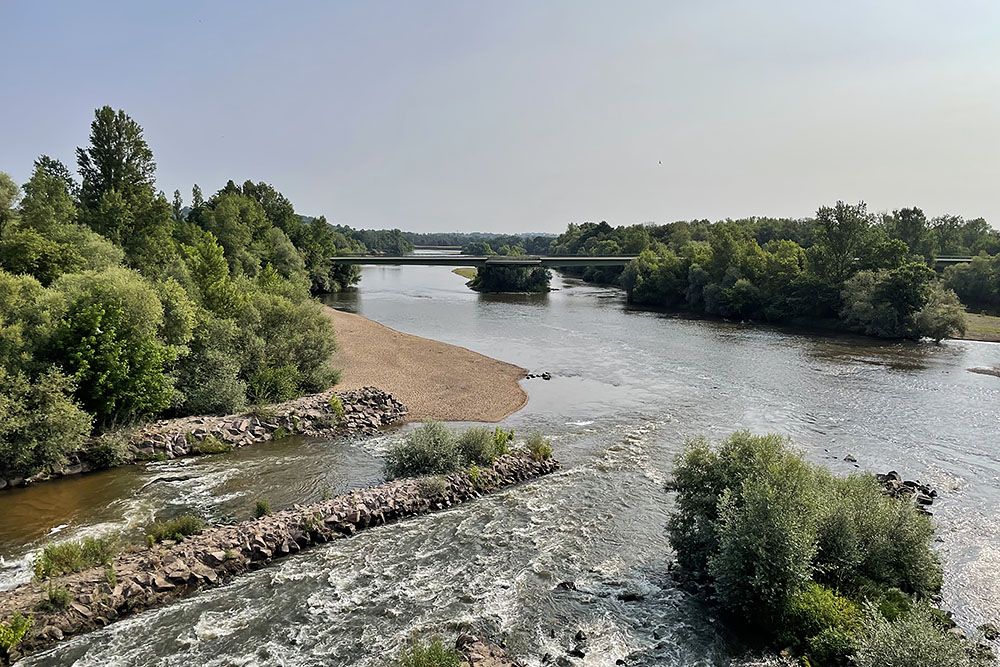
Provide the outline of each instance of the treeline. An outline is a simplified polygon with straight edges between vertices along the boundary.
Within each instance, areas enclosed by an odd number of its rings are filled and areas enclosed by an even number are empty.
[[[1000,253],[990,256],[984,255],[974,256],[970,263],[949,266],[944,272],[944,282],[947,287],[955,292],[968,308],[1000,315]]]
[[[337,225],[333,228],[347,237],[355,240],[362,245],[365,252],[395,256],[405,255],[413,250],[413,245],[399,229],[384,230],[356,229],[342,225]]]
[[[332,264],[331,256],[366,251],[361,241],[317,218],[302,218],[283,195],[267,183],[230,183],[206,199],[195,185],[189,207],[175,191],[172,203],[156,188],[154,159],[140,126],[124,112],[105,107],[96,112],[87,146],[77,149],[78,180],[63,163],[41,156],[23,189],[0,172],[0,479],[25,477],[61,462],[93,433],[162,416],[234,412],[251,404],[278,401],[328,388],[337,378],[329,363],[335,340],[328,320],[311,294],[337,290],[358,281],[358,269]]]
[[[460,246],[464,254],[482,255],[487,254],[507,254],[507,249],[520,249],[521,254],[546,254],[555,235],[515,234],[502,234],[479,232],[420,233],[410,232],[402,232],[403,237],[413,245],[442,246]]]
[[[966,221],[951,215],[928,220],[919,209],[904,209],[878,217],[868,212],[864,204],[838,204],[820,208],[813,219],[752,218],[717,222],[700,221],[613,227],[604,222],[574,225],[552,242],[552,254],[639,255],[638,259],[623,270],[596,267],[579,272],[587,280],[622,285],[632,303],[731,318],[778,322],[835,322],[839,327],[870,335],[892,338],[946,337],[964,332],[963,308],[954,292],[944,286],[930,267],[936,255],[996,251],[1000,246],[1000,234],[981,219]],[[961,269],[947,285],[956,287],[967,270]]]

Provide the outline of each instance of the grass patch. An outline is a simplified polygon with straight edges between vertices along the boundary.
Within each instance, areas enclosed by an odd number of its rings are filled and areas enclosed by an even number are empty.
[[[440,638],[434,638],[429,643],[415,642],[401,652],[395,663],[396,667],[459,667],[462,662],[462,656],[457,650],[445,646]]]
[[[257,499],[255,503],[254,515],[257,519],[271,514],[271,507],[269,501],[266,499]]]
[[[47,589],[46,598],[39,602],[37,608],[41,611],[59,611],[67,608],[72,601],[72,597],[68,590],[64,587],[56,585],[50,581]]]
[[[965,316],[966,320],[966,328],[965,339],[986,341],[993,342],[1000,342],[1000,316],[989,315],[966,312]]]
[[[25,616],[17,611],[9,620],[0,621],[0,656],[5,657],[22,642],[26,634],[34,622],[30,616]]]
[[[146,527],[146,540],[150,545],[168,540],[181,541],[188,536],[200,533],[207,526],[202,519],[194,515],[186,514],[172,519],[155,522]]]
[[[193,443],[193,450],[198,454],[207,455],[225,453],[232,451],[234,447],[230,444],[224,442],[212,434],[207,434],[199,441]]]
[[[120,541],[118,537],[109,535],[95,538],[89,537],[74,541],[46,545],[36,559],[34,565],[34,574],[37,580],[42,580],[76,572],[101,565],[108,565],[120,549]]]
[[[468,280],[472,280],[476,278],[478,272],[475,267],[457,267],[452,270],[452,273],[456,274]]]

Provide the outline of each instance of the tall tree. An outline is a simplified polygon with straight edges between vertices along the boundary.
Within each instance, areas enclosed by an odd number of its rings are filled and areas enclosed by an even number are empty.
[[[16,207],[21,195],[20,188],[6,172],[0,172],[0,238],[2,238],[7,228],[14,219],[16,214]]]
[[[172,214],[175,221],[180,221],[182,218],[183,201],[179,190],[175,190],[173,194],[172,210]]]
[[[21,204],[21,216],[25,225],[41,233],[46,234],[75,220],[77,209],[74,199],[75,184],[67,168],[59,161],[43,155],[35,161],[32,176],[24,186],[25,196]]]
[[[894,211],[891,216],[885,216],[884,223],[887,231],[890,235],[903,241],[908,247],[911,253],[919,254],[926,257],[932,255],[933,251],[928,222],[925,215],[921,209],[914,207],[901,209]]]
[[[102,197],[112,191],[119,193],[126,204],[130,206],[140,201],[147,201],[153,197],[154,189],[155,164],[152,152],[144,138],[142,127],[122,110],[115,111],[108,105],[95,111],[95,120],[91,123],[90,144],[87,148],[77,148],[78,167],[82,178],[81,203],[85,209],[96,210],[100,205]]]
[[[864,253],[864,244],[873,223],[864,201],[852,206],[839,200],[834,207],[821,207],[817,213],[817,243],[812,249],[811,258],[819,275],[825,279],[828,284],[838,288],[843,285],[844,281],[858,271],[859,259]]]
[[[201,208],[204,204],[204,199],[202,191],[199,185],[194,184],[192,188],[192,207],[196,209]]]

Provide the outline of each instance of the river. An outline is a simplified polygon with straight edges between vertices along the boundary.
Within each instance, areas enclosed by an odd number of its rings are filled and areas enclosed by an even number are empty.
[[[790,435],[808,457],[846,475],[858,468],[843,459],[851,453],[862,469],[899,472],[940,489],[934,509],[945,572],[944,603],[967,629],[1000,617],[1000,379],[966,370],[1000,362],[1000,346],[952,341],[943,345],[895,343],[684,318],[627,309],[622,292],[556,277],[550,295],[479,295],[465,288],[463,279],[441,267],[366,267],[360,288],[330,301],[402,331],[454,343],[553,377],[524,381],[530,403],[505,422],[521,434],[537,430],[549,436],[564,469],[553,476],[438,514],[376,529],[316,549],[166,608],[147,612],[23,661],[23,665],[383,665],[414,632],[452,634],[461,626],[501,638],[530,665],[539,665],[543,654],[563,655],[579,628],[590,637],[585,665],[613,665],[621,657],[631,665],[726,665],[732,644],[704,608],[674,586],[666,571],[670,555],[663,528],[672,502],[663,487],[675,455],[690,437],[721,438],[739,428]],[[25,555],[52,534],[73,536],[124,527],[134,532],[153,515],[194,510],[215,520],[248,517],[259,496],[279,507],[378,481],[381,455],[397,433],[357,442],[294,439],[219,456],[155,463],[54,482],[0,495],[0,544],[6,585],[26,578]],[[562,581],[575,581],[577,591],[556,586]]]

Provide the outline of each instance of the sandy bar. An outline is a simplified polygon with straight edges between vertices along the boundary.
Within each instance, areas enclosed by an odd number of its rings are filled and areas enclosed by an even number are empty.
[[[337,335],[338,351],[334,358],[334,365],[343,372],[336,390],[345,390],[374,386],[392,394],[409,409],[408,420],[436,419],[447,421],[470,421],[497,422],[520,409],[527,401],[527,395],[518,382],[525,376],[525,369],[488,357],[464,348],[400,332],[358,315],[327,308]]]

